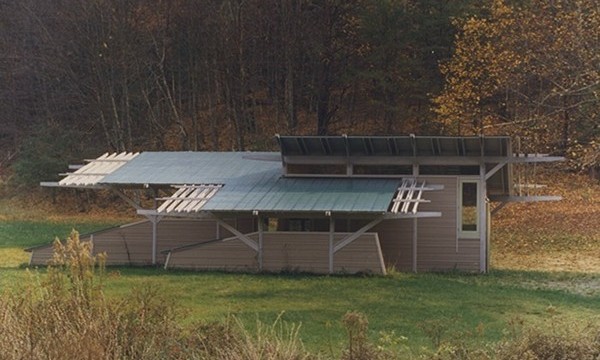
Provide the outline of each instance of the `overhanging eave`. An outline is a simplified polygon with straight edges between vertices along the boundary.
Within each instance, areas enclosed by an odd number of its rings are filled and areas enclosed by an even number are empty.
[[[107,189],[110,187],[109,186],[98,184],[91,185],[77,184],[71,184],[65,185],[61,184],[58,182],[40,182],[40,186],[45,187],[65,188],[84,189]]]

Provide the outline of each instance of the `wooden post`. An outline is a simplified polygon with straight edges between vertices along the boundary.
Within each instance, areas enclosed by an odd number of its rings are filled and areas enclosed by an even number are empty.
[[[152,264],[155,265],[156,263],[157,243],[157,225],[158,221],[157,216],[153,216],[149,218],[152,223]]]
[[[330,216],[329,221],[329,273],[333,275],[334,269],[334,240],[335,226],[335,222],[334,218]]]
[[[263,244],[264,234],[263,236],[264,228],[263,219],[260,215],[258,218],[258,257],[259,271],[262,272],[263,270]]]
[[[479,217],[479,222],[478,227],[480,238],[480,272],[484,273],[487,272],[487,212],[485,199],[487,194],[486,183],[486,168],[485,163],[480,163],[480,172],[479,189],[477,203],[478,201]]]
[[[412,249],[412,272],[417,273],[417,261],[418,232],[418,222],[417,217],[413,218]],[[419,174],[420,168],[418,163],[413,163],[412,168],[412,172],[416,182],[416,180]]]
[[[413,222],[412,245],[412,271],[417,274],[417,238],[418,240],[417,231],[418,224],[417,222],[417,218],[413,218]]]

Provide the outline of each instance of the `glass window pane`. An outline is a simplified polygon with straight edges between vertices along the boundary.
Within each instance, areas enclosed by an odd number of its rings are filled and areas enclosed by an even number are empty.
[[[473,182],[463,182],[461,192],[462,190],[461,198],[462,196],[461,217],[462,222],[461,227],[461,231],[477,231],[477,219],[478,215],[477,202],[477,183]]]

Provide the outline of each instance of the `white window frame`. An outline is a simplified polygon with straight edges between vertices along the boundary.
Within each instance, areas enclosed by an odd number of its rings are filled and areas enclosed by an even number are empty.
[[[457,194],[457,239],[479,239],[480,237],[481,226],[480,211],[482,205],[481,202],[481,186],[478,177],[472,177],[468,178],[463,178],[459,179],[458,183]],[[463,223],[462,222],[463,204],[462,194],[463,184],[472,183],[476,185],[476,230],[463,230],[462,227]]]

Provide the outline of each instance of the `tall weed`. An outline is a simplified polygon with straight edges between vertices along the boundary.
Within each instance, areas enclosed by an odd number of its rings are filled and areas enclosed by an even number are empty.
[[[258,324],[255,334],[248,332],[239,321],[233,318],[224,324],[200,325],[185,327],[180,325],[181,311],[174,302],[152,286],[135,289],[125,298],[107,298],[103,290],[104,266],[105,255],[92,256],[92,243],[80,241],[78,233],[73,231],[64,244],[55,240],[55,254],[48,267],[47,274],[31,273],[27,282],[20,290],[0,295],[0,359],[173,359],[228,359],[304,360],[309,358],[300,341],[297,326],[284,324],[280,318],[272,325]]]

